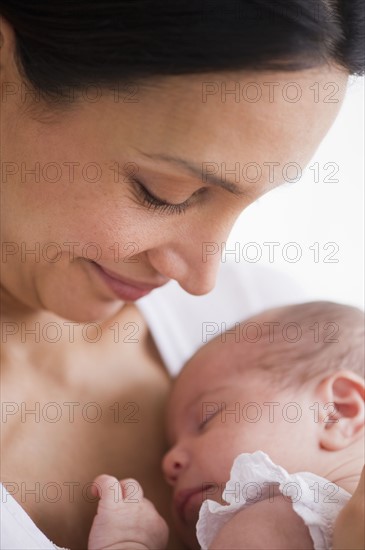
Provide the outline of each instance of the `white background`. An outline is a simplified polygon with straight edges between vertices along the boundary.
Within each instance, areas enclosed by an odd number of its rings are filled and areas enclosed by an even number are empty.
[[[364,308],[364,78],[352,78],[349,84],[347,94],[338,117],[298,182],[286,184],[269,193],[245,210],[236,223],[227,242],[227,251],[239,246],[240,262],[254,260],[262,252],[258,263],[271,266],[290,275],[306,288],[311,299],[326,299],[350,304]],[[269,259],[269,246],[263,246],[263,242],[280,242],[274,251],[273,262]],[[317,162],[319,167],[319,182],[315,182],[315,172],[309,168]],[[340,169],[332,177],[333,165],[325,166],[328,162],[337,164]],[[289,242],[297,243],[295,247],[284,247]],[[294,259],[298,254],[298,261],[291,263],[288,259]],[[326,243],[336,243],[325,250]],[[251,247],[246,246],[248,242],[258,243]],[[316,250],[309,249],[315,243]],[[226,260],[234,259],[232,254]]]

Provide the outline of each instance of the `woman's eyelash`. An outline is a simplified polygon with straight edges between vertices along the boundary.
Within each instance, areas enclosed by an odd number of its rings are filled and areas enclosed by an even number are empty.
[[[190,203],[190,198],[182,203],[176,204],[169,203],[158,198],[151,194],[145,186],[137,179],[134,177],[130,178],[136,186],[139,193],[142,198],[143,202],[147,207],[148,209],[157,210],[170,215],[179,214],[183,214],[186,210]]]

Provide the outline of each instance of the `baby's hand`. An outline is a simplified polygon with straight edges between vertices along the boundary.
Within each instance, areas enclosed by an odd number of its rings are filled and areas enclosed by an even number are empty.
[[[107,475],[100,475],[94,481],[93,492],[100,497],[97,512],[93,522],[89,537],[88,550],[141,550],[162,549],[167,546],[168,528],[164,519],[160,516],[151,502],[144,498],[142,488],[135,479],[127,479],[119,481],[114,477]]]

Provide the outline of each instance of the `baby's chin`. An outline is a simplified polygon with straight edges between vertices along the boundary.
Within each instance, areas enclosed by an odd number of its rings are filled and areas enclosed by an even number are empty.
[[[200,550],[201,547],[198,543],[196,536],[196,522],[193,524],[188,523],[183,526],[180,524],[177,528],[178,533],[180,537],[187,547],[188,549],[193,550]]]
[[[196,527],[199,517],[200,509],[204,500],[206,500],[206,496],[201,491],[190,497],[183,510],[179,514],[175,508],[174,513],[174,522],[177,530],[180,536],[189,549],[196,550],[200,550],[200,546],[197,541],[196,536]],[[221,493],[217,494],[211,495],[213,500],[222,504],[227,504],[221,497]]]
[[[201,505],[199,505],[194,509],[190,507],[184,519],[174,514],[174,523],[177,531],[180,537],[189,549],[196,550],[200,550],[200,546],[198,543],[196,536],[196,527],[199,517],[199,510]]]

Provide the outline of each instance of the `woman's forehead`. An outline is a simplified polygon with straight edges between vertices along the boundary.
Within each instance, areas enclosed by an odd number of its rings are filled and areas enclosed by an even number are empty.
[[[95,133],[106,155],[122,156],[128,148],[135,162],[137,148],[150,158],[149,165],[161,166],[160,156],[185,159],[190,164],[215,172],[218,177],[225,178],[227,172],[232,173],[237,184],[252,180],[252,175],[247,166],[252,162],[262,176],[262,182],[270,180],[270,162],[279,163],[282,167],[274,172],[279,175],[273,186],[278,185],[284,165],[289,162],[300,164],[303,169],[334,119],[342,100],[346,79],[342,73],[317,74],[303,72],[291,75],[251,73],[240,73],[235,76],[222,74],[166,80],[163,85],[141,93],[136,104],[115,104],[111,98],[105,106],[94,106],[90,112],[90,131]],[[332,79],[335,92],[335,103],[316,102],[314,86],[319,86],[322,90]],[[171,165],[170,175],[182,174],[182,170],[177,166]],[[255,94],[259,94],[257,101],[250,100]],[[261,184],[260,180],[255,182],[256,188]]]
[[[57,128],[58,146],[67,154],[76,148],[86,157],[96,158],[102,162],[125,162],[126,157],[143,168],[166,169],[167,177],[186,178],[181,166],[161,162],[161,158],[178,158],[201,169],[201,184],[206,183],[204,177],[208,172],[223,181],[234,180],[252,200],[283,182],[282,174],[288,162],[304,167],[331,124],[339,108],[348,77],[343,71],[315,69],[293,73],[238,72],[167,77],[136,90],[135,102],[117,101],[113,92],[104,93],[97,102],[90,101],[73,107]],[[335,91],[334,102],[325,103],[316,101],[317,86],[322,90],[331,81]],[[143,151],[143,164],[137,151]],[[298,102],[292,99],[298,94]]]

